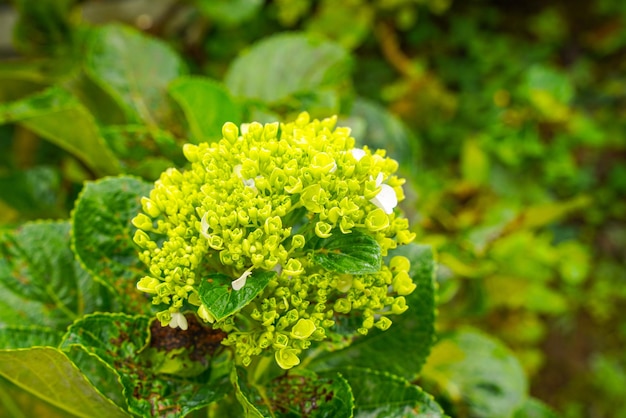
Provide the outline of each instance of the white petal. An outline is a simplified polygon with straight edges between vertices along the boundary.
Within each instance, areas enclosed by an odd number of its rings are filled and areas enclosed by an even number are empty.
[[[175,328],[179,327],[183,330],[187,330],[188,328],[188,323],[185,316],[179,312],[174,312],[176,313],[172,313],[171,318],[169,325],[171,328]]]
[[[330,169],[329,173],[332,173],[336,171],[337,169],[337,165],[334,161],[333,163],[333,167]]]
[[[237,279],[232,282],[232,286],[233,290],[237,291],[244,287],[245,284],[248,276],[252,274],[250,270],[247,270]]]
[[[376,179],[376,185],[379,186],[381,185],[384,178],[383,173],[381,172],[379,172]]]
[[[240,131],[241,135],[245,135],[248,131],[249,129],[250,123],[242,123],[240,126]]]
[[[237,177],[242,178],[243,178],[241,174],[242,166],[241,164],[240,164],[233,167],[233,172]]]
[[[350,150],[350,151],[352,155],[355,159],[356,161],[360,161],[366,154],[366,152],[362,149],[358,148],[354,148]]]
[[[397,197],[394,189],[390,186],[386,184],[381,184],[381,190],[374,198],[370,200],[373,204],[380,208],[384,210],[386,214],[391,214],[398,203]]]
[[[211,236],[208,232],[209,226],[207,218],[208,212],[206,212],[201,219],[201,228],[200,232],[206,239],[210,239],[212,237]]]

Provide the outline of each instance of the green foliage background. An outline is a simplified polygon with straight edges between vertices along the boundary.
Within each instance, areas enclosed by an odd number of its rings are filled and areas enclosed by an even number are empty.
[[[0,2],[0,12],[17,12],[14,36],[15,56],[0,62],[0,229],[8,231],[34,219],[67,219],[84,181],[126,173],[152,182],[165,167],[183,164],[181,144],[218,139],[222,122],[283,120],[307,109],[315,118],[339,113],[341,123],[352,127],[354,137],[371,146],[385,148],[400,162],[408,181],[404,208],[420,241],[438,249],[439,338],[417,382],[436,397],[449,415],[461,417],[553,417],[548,405],[564,417],[626,417],[623,389],[626,378],[626,327],[622,319],[626,298],[626,8],[620,0],[542,2],[417,0],[299,0],[171,1],[164,12],[127,23],[92,24],[81,17],[81,9],[91,3],[66,0]],[[7,283],[2,283],[0,306],[4,327],[27,318],[35,325],[61,332],[83,308],[49,299],[49,293],[15,314]],[[98,284],[85,284],[85,275],[99,272],[63,261],[65,275],[72,278],[77,292],[95,300],[92,310],[105,310],[120,302]],[[0,401],[7,411],[64,416],[52,407],[29,401],[28,394],[5,380]],[[61,237],[69,231],[66,221],[45,224]],[[94,265],[119,270],[120,260],[93,260]],[[370,379],[393,388],[404,383],[378,375]],[[359,370],[345,370],[345,379],[366,380]],[[374,352],[363,352],[364,361],[386,362]],[[26,227],[16,239],[38,241]],[[46,246],[36,255],[45,267]],[[359,393],[368,395],[373,389],[364,384]],[[5,365],[16,359],[0,357]]]

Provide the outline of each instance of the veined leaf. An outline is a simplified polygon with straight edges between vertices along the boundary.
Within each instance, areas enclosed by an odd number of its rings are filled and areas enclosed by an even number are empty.
[[[150,305],[136,289],[136,283],[145,273],[143,264],[139,261],[136,249],[132,240],[133,228],[130,221],[141,209],[140,198],[148,194],[152,186],[141,180],[129,177],[115,177],[87,183],[76,202],[72,217],[72,245],[76,254],[87,270],[110,289],[122,301],[125,310],[142,312]]]
[[[111,25],[96,29],[87,52],[86,67],[87,73],[106,91],[117,101],[124,110],[130,122],[143,122],[152,127],[156,126],[161,122],[171,122],[171,110],[166,92],[168,84],[173,80],[186,72],[183,62],[171,48],[161,41],[147,37],[139,32],[123,26]]]
[[[116,174],[120,172],[120,165],[100,135],[97,125],[89,111],[73,96],[65,90],[59,87],[52,87],[44,91],[15,102],[0,106],[0,124],[12,122],[18,123],[72,154],[85,163],[99,175]]]
[[[326,370],[356,365],[377,370],[382,370],[412,380],[416,378],[429,354],[435,338],[434,326],[436,311],[436,304],[434,274],[435,264],[432,250],[430,246],[411,244],[390,252],[389,256],[402,255],[412,260],[410,274],[417,287],[406,299],[409,308],[406,312],[394,319],[390,328],[386,331],[372,330],[367,336],[358,338],[349,346],[344,349],[325,354],[313,360],[311,366],[316,370]]]
[[[233,278],[219,273],[211,274],[202,279],[199,290],[200,299],[216,320],[220,320],[238,311],[245,306],[260,293],[262,292],[269,282],[276,274],[275,272],[255,271],[248,277],[245,285],[240,290],[232,290],[232,284]]]
[[[65,354],[55,348],[47,347],[35,347],[35,348],[12,350],[0,350],[0,374],[13,383],[40,398],[78,417],[93,418],[123,418],[128,416],[113,403],[100,394],[87,380]]]
[[[382,260],[381,250],[379,245],[374,238],[369,235],[356,230],[353,231],[349,234],[343,234],[340,230],[335,230],[329,238],[318,240],[315,244],[314,261],[327,270],[344,274],[354,274],[358,275],[379,272]]]
[[[351,65],[350,57],[347,51],[337,44],[304,34],[291,33],[276,35],[265,39],[253,46],[234,61],[226,74],[225,82],[230,91],[236,96],[263,101],[273,105],[295,94],[315,92],[330,86],[337,87],[347,82]]]
[[[222,136],[222,127],[225,122],[241,123],[241,107],[233,101],[228,92],[223,86],[207,78],[193,77],[182,77],[170,84],[169,93],[181,107],[187,119],[195,143],[219,140]]]
[[[433,397],[425,392],[419,387],[398,376],[383,372],[360,368],[349,367],[338,370],[349,383],[355,398],[355,417],[382,418],[440,418],[445,416],[443,410],[435,401]]]
[[[346,380],[339,373],[327,373],[321,376],[307,370],[291,371],[277,377],[263,385],[262,391],[248,382],[245,369],[239,368],[234,368],[231,374],[231,379],[235,385],[237,398],[241,404],[247,417],[309,417],[348,418],[353,416],[354,400],[351,389]]]
[[[179,346],[182,330],[173,330],[168,327],[169,332],[162,338],[170,338],[166,341],[156,341],[149,335],[150,318],[143,316],[134,316],[119,314],[94,314],[83,317],[70,326],[61,345],[62,349],[69,350],[76,346],[80,346],[88,353],[92,353],[110,366],[108,370],[114,372],[123,387],[123,392],[130,411],[144,417],[179,417],[217,401],[229,390],[226,376],[218,377],[214,380],[184,380],[164,374],[156,374],[150,357],[143,354],[143,349],[148,346],[153,347],[160,344],[168,350],[183,348]],[[100,380],[110,378],[110,373],[95,374],[89,375],[99,389],[107,387],[107,383]]]
[[[47,346],[56,347],[60,343],[62,335],[59,331],[50,328],[33,326],[25,327],[27,326],[19,327],[14,326],[12,327],[0,327],[0,349],[11,349],[28,348],[36,346]]]
[[[86,313],[109,308],[108,294],[76,261],[70,247],[70,222],[27,223],[17,230],[0,234],[0,288],[3,294],[3,299],[0,303],[0,322],[9,326],[18,325],[38,325],[62,330],[77,317]]]

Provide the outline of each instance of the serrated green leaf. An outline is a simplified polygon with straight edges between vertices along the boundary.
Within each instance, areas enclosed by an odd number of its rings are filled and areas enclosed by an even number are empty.
[[[222,136],[222,125],[227,122],[232,122],[238,125],[241,123],[241,107],[233,101],[228,92],[222,85],[207,78],[193,77],[182,77],[170,84],[169,93],[181,107],[187,119],[195,143],[219,140]]]
[[[262,40],[236,59],[229,68],[225,78],[226,85],[235,96],[260,100],[272,105],[299,93],[311,93],[327,87],[337,87],[348,80],[351,64],[348,52],[337,44],[303,34],[291,33],[276,35]]]
[[[355,398],[355,417],[382,418],[440,418],[445,416],[443,410],[435,401],[433,397],[425,392],[419,387],[401,377],[387,373],[363,368],[348,367],[337,370],[349,383]]]
[[[15,325],[39,325],[59,330],[63,329],[77,317],[86,313],[109,308],[108,294],[98,283],[94,282],[89,274],[81,268],[70,248],[70,222],[26,223],[17,230],[0,234],[0,288],[3,292],[3,299],[0,306],[5,305],[7,309],[0,309],[0,322],[10,326]]]
[[[276,274],[275,272],[255,271],[248,277],[245,285],[239,290],[232,290],[232,284],[233,278],[219,273],[210,274],[202,280],[198,291],[201,300],[206,307],[216,320],[220,320],[229,316],[238,311],[245,306],[259,294]]]
[[[64,216],[63,205],[64,192],[61,187],[61,179],[60,170],[52,167],[38,166],[27,169],[12,171],[0,177],[0,199],[20,212],[20,218],[53,218],[56,214]]]
[[[327,270],[344,274],[353,274],[357,275],[375,273],[380,270],[382,260],[381,249],[376,240],[371,236],[365,233],[355,230],[348,234],[343,234],[340,230],[336,229],[329,238],[318,240],[315,244],[314,261]]]
[[[79,369],[92,385],[101,393],[125,411],[129,409],[123,393],[123,387],[117,374],[113,368],[96,355],[87,351],[83,346],[77,345],[72,345],[65,348],[64,352]]]
[[[501,343],[478,332],[467,330],[453,333],[441,339],[433,349],[430,357],[423,370],[422,377],[426,380],[436,384],[452,402],[464,405],[472,416],[478,416],[487,418],[510,417],[523,403],[527,396],[528,384],[523,370],[517,358]]]
[[[62,335],[59,331],[49,328],[33,326],[28,326],[16,327],[18,326],[8,327],[4,326],[0,328],[0,349],[11,349],[28,348],[36,346],[47,346],[56,347],[60,343]]]
[[[359,366],[388,372],[412,380],[416,378],[429,354],[435,338],[435,330],[434,326],[436,310],[434,271],[435,267],[432,247],[424,245],[411,244],[390,252],[389,256],[402,255],[411,260],[410,275],[417,286],[413,293],[406,297],[409,308],[405,313],[393,319],[393,323],[387,331],[374,330],[364,337],[359,337],[347,348],[322,355],[312,361],[311,366],[316,370],[326,370],[358,364]]]
[[[184,64],[175,52],[163,42],[148,37],[128,27],[113,25],[96,28],[87,52],[86,70],[90,77],[95,81],[117,101],[124,110],[130,122],[144,122],[150,126],[156,126],[161,122],[167,125],[171,120],[171,110],[166,92],[168,83],[185,73]]]
[[[0,350],[0,374],[13,383],[55,406],[79,417],[92,418],[121,418],[129,416],[109,400],[102,396],[87,380],[66,355],[57,349],[49,347],[36,347],[36,348],[12,350]]]
[[[275,378],[263,385],[261,390],[248,382],[246,370],[242,368],[234,368],[231,374],[231,380],[235,386],[237,398],[241,404],[247,417],[270,417],[285,418],[290,417],[333,418],[352,417],[354,402],[351,389],[347,381],[338,373],[328,373],[321,375],[305,370],[291,371]]]
[[[116,174],[120,172],[120,167],[118,161],[109,149],[100,135],[98,128],[91,114],[75,97],[65,90],[59,87],[52,87],[44,91],[15,102],[0,106],[0,124],[12,122],[18,123],[72,154],[85,163],[99,175]]]
[[[136,249],[132,240],[133,228],[130,221],[141,209],[140,197],[148,195],[152,185],[141,180],[129,177],[114,177],[86,183],[76,203],[72,216],[72,245],[76,254],[88,271],[104,284],[123,302],[123,306],[126,311],[144,311],[150,305],[136,289],[136,283],[145,273],[145,266],[139,261]]]
[[[168,341],[156,341],[150,337],[149,329],[150,319],[144,316],[134,316],[119,314],[92,314],[82,318],[69,327],[60,348],[68,350],[77,345],[97,356],[109,365],[123,386],[123,392],[131,412],[146,417],[179,417],[217,401],[228,391],[227,377],[219,377],[215,380],[192,381],[155,373],[153,369],[150,357],[142,354],[144,347],[159,345],[177,349],[184,330],[167,328],[167,332],[163,337]],[[98,382],[97,387],[104,387],[104,383]]]

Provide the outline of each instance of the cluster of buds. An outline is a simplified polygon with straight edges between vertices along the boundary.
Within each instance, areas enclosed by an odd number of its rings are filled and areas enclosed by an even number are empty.
[[[402,189],[403,180],[394,175],[399,165],[381,150],[374,152],[367,148],[357,148],[348,128],[335,127],[336,117],[311,121],[308,113],[303,113],[292,123],[245,124],[240,127],[228,122],[222,127],[223,138],[216,143],[186,144],[182,151],[192,166],[186,170],[169,169],[162,174],[148,197],[142,199],[142,212],[132,220],[137,229],[134,240],[140,248],[140,257],[151,273],[139,281],[137,289],[152,295],[152,303],[164,308],[156,316],[163,326],[186,328],[185,311],[194,309],[200,318],[228,334],[222,343],[232,346],[239,362],[247,366],[256,355],[271,352],[281,368],[288,369],[300,363],[300,354],[316,341],[336,341],[345,336],[345,323],[353,327],[354,333],[367,334],[371,328],[388,329],[392,322],[390,316],[403,313],[407,308],[405,297],[416,288],[408,273],[409,261],[403,257],[383,258],[379,269],[362,274],[348,274],[319,264],[314,257],[314,244],[338,234],[368,234],[383,257],[391,250],[414,239],[407,222],[395,208],[404,197]],[[216,319],[199,292],[201,281],[210,274],[219,273],[232,278],[230,292],[243,292],[258,271],[274,273],[269,282],[249,303],[227,317]]]

